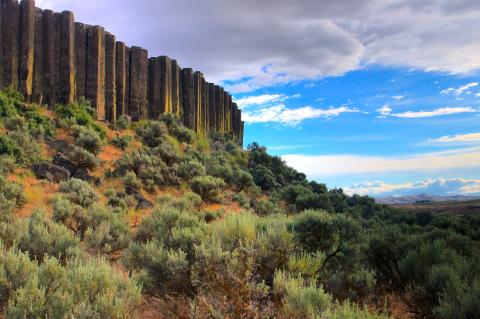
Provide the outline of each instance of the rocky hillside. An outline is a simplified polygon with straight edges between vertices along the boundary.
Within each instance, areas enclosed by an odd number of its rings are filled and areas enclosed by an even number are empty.
[[[480,219],[476,216],[433,216],[426,213],[418,215],[376,204],[372,198],[345,195],[341,189],[328,189],[325,185],[310,181],[255,143],[242,150],[230,134],[216,133],[205,139],[184,127],[174,114],[163,114],[158,121],[142,121],[132,124],[128,117],[120,117],[112,128],[96,120],[95,111],[86,103],[48,108],[23,103],[23,97],[10,90],[0,94],[0,288],[0,318],[381,318],[412,318],[416,317],[471,318],[478,313],[480,286],[478,278],[478,248]]]

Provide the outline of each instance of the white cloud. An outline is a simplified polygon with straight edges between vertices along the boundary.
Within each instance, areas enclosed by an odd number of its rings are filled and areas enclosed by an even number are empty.
[[[480,168],[480,147],[471,147],[440,152],[436,152],[406,156],[389,157],[375,156],[367,156],[347,154],[345,155],[306,155],[294,154],[281,156],[287,163],[287,164],[306,174],[311,178],[318,178],[340,176],[369,176],[383,174],[392,174],[420,172],[422,173],[433,172],[442,172],[461,169],[472,169]]]
[[[293,126],[297,125],[307,119],[336,117],[343,113],[355,113],[360,111],[354,108],[350,108],[346,106],[335,108],[319,109],[308,106],[292,109],[288,108],[283,104],[273,106],[259,109],[258,111],[247,112],[242,115],[243,120],[248,123],[279,123]]]
[[[431,140],[431,142],[436,143],[479,143],[480,141],[480,133],[472,133],[470,134],[466,134],[450,136],[443,136],[439,138]]]
[[[397,96],[392,96],[392,98],[398,101],[403,99],[405,97],[402,95],[395,95]]]
[[[428,111],[424,110],[418,111],[410,111],[399,113],[392,113],[393,110],[387,105],[386,105],[381,108],[377,110],[383,117],[389,116],[393,117],[402,118],[423,118],[439,116],[456,114],[465,113],[474,113],[479,112],[479,110],[471,107],[447,107],[439,108],[432,110]]]
[[[456,88],[448,88],[441,91],[440,94],[445,95],[453,94],[454,96],[458,96],[464,93],[470,95],[468,94],[472,94],[472,92],[468,90],[479,85],[479,83],[477,82],[471,82],[460,87],[455,89]]]
[[[459,178],[451,178],[447,179],[443,178],[438,178],[436,179],[428,179],[418,182],[411,182],[392,184],[381,181],[367,181],[349,186],[344,189],[348,194],[370,195],[383,196],[399,196],[414,195],[423,193],[431,195],[443,196],[456,195],[476,195],[480,194],[480,180]]]
[[[480,69],[480,42],[477,37],[480,26],[480,2],[473,0],[407,0],[403,1],[397,0],[308,0],[296,1],[293,5],[291,0],[254,0],[232,1],[205,0],[163,1],[139,0],[135,1],[119,0],[37,0],[38,6],[59,10],[74,10],[77,21],[104,26],[121,40],[131,45],[138,45],[148,49],[152,56],[168,55],[177,59],[182,67],[190,67],[203,71],[210,82],[228,81],[227,89],[237,92],[244,92],[267,86],[282,84],[294,81],[340,75],[370,63],[452,73],[467,73]]]
[[[242,109],[251,106],[260,105],[268,103],[282,101],[288,98],[287,96],[279,94],[263,94],[265,95],[255,96],[250,96],[239,99],[235,101],[240,108]]]

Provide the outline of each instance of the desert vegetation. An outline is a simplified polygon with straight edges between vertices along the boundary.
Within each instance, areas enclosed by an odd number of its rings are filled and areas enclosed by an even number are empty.
[[[395,318],[394,301],[405,305],[412,317],[442,318],[475,318],[480,312],[480,216],[421,213],[416,214],[400,209],[377,204],[372,198],[346,195],[342,189],[328,189],[325,185],[307,180],[305,175],[287,166],[280,158],[269,155],[264,147],[254,143],[243,151],[228,134],[213,134],[207,138],[197,135],[182,125],[173,114],[163,114],[158,121],[144,121],[133,124],[124,116],[112,128],[93,120],[94,112],[87,103],[47,108],[23,103],[19,93],[7,90],[0,93],[0,277],[0,318],[141,318],[147,314],[162,318]],[[26,209],[32,200],[31,179],[51,193],[37,200],[43,205]]]

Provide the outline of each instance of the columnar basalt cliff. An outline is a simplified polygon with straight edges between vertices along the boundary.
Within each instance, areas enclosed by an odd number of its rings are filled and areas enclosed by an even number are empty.
[[[147,50],[139,47],[128,47],[101,26],[93,26],[75,22],[73,13],[68,11],[57,13],[36,8],[34,0],[22,0],[20,4],[17,0],[1,0],[0,15],[0,89],[11,87],[20,91],[28,102],[52,105],[56,103],[68,104],[83,99],[88,100],[97,111],[98,120],[114,123],[119,116],[128,115],[135,121],[146,119],[158,119],[162,113],[173,113],[179,116],[187,127],[202,135],[206,135],[212,132],[230,133],[242,144],[244,123],[241,119],[241,112],[236,104],[232,102],[232,96],[221,87],[206,81],[203,74],[190,68],[181,68],[176,61],[166,56],[149,57]]]

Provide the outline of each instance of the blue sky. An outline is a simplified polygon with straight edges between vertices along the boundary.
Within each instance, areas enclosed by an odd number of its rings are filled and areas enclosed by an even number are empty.
[[[407,194],[428,191],[444,195],[460,193],[478,193],[476,186],[480,177],[479,166],[464,161],[480,159],[480,96],[480,88],[477,75],[453,75],[402,68],[385,67],[376,65],[334,77],[329,77],[314,81],[301,81],[273,88],[263,88],[253,92],[237,94],[236,98],[241,104],[247,120],[245,143],[257,142],[268,147],[270,153],[284,157],[287,162],[313,179],[324,182],[333,187],[343,187],[351,192],[370,193],[377,195]],[[324,113],[306,112],[305,117],[298,113],[307,106]],[[271,108],[278,110],[273,116],[264,113]],[[282,111],[298,110],[283,118]],[[340,162],[350,167],[340,167]],[[334,112],[343,108],[344,112]],[[348,156],[353,159],[341,159]]]
[[[291,165],[308,176],[331,187],[343,187],[347,192],[380,196],[425,193],[441,195],[466,194],[480,194],[480,85],[480,0],[248,0],[180,0],[176,1],[126,0],[36,0],[37,6],[58,11],[69,10],[74,11],[76,21],[101,25],[127,44],[145,47],[151,56],[167,55],[176,59],[182,67],[191,67],[204,73],[208,81],[223,84],[242,106],[246,124],[245,144],[255,141],[267,146],[272,154],[280,155]]]

